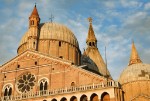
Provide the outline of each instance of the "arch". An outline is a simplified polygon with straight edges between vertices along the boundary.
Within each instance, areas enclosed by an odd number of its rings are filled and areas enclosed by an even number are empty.
[[[47,78],[45,79],[46,78],[42,78],[39,82],[40,91],[44,91],[48,89],[48,82]]]
[[[89,46],[92,46],[91,42],[89,42]]]
[[[57,101],[54,97],[51,101]]]
[[[84,94],[80,97],[80,101],[88,101],[88,99],[86,95]]]
[[[93,93],[90,97],[90,101],[100,101],[98,99],[98,95],[95,93]]]
[[[70,101],[77,101],[77,97],[76,96],[72,96],[70,99]]]
[[[67,101],[67,100],[64,96],[63,99],[62,97],[60,101]]]
[[[48,100],[44,100],[42,101],[46,101]]]
[[[101,96],[101,101],[110,101],[110,97],[108,93],[107,92],[103,92]]]
[[[92,45],[95,46],[95,44],[96,43],[92,42]]]
[[[4,86],[4,96],[11,96],[12,94],[12,86],[9,84],[8,84]]]
[[[31,20],[31,25],[34,25],[34,20]]]

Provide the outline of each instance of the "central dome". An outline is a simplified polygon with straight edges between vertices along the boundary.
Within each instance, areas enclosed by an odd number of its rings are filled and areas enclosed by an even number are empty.
[[[27,50],[35,50],[48,55],[60,58],[71,61],[72,63],[79,64],[80,62],[80,51],[77,39],[71,30],[65,26],[61,24],[55,23],[48,22],[44,23],[40,23],[38,28],[36,27],[30,27],[26,33],[24,35],[21,40],[20,44],[18,48],[18,54],[19,54]]]
[[[40,35],[39,39],[50,39],[62,41],[67,42],[75,46],[76,47],[78,47],[78,42],[75,36],[70,29],[69,29],[65,26],[61,24],[56,23],[52,23],[48,22],[47,23],[41,24],[40,29]]]

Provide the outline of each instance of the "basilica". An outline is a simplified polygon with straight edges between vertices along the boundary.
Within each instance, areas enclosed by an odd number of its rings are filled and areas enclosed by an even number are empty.
[[[77,39],[73,32],[66,26],[58,23],[50,22],[40,23],[40,16],[37,9],[36,5],[35,5],[29,17],[28,25],[29,25],[27,30],[24,34],[21,40],[17,50],[17,55],[13,58],[7,62],[0,66],[0,101],[150,101],[150,64],[144,64],[141,60],[133,41],[131,48],[131,53],[129,63],[127,63],[127,66],[120,75],[118,81],[113,80],[112,76],[107,67],[107,65],[101,55],[97,47],[97,39],[94,33],[94,29],[92,25],[92,18],[88,18],[89,22],[89,27],[86,39],[87,48],[81,53]]]

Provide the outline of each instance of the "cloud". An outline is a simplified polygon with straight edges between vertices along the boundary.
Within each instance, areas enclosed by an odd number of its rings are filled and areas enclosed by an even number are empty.
[[[150,9],[150,3],[146,3],[144,6],[145,9],[148,10]]]
[[[133,7],[131,8],[136,7],[141,7],[142,5],[142,3],[138,1],[134,1],[134,0],[133,1],[125,0],[120,0],[121,5],[124,7]]]

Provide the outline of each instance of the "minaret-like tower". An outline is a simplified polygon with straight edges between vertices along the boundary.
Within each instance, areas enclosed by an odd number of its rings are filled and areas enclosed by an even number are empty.
[[[133,41],[132,44],[132,48],[130,58],[129,65],[140,63],[142,63],[142,62],[139,56],[135,46]]]
[[[28,42],[27,40],[28,44],[27,48],[33,50],[37,50],[37,46],[39,33],[39,29],[40,19],[36,6],[36,3],[34,7],[34,8],[29,18],[29,29],[30,33],[28,35]]]
[[[91,59],[96,65],[98,67],[98,71],[96,72],[98,72],[104,76],[110,78],[111,78],[111,76],[107,68],[106,64],[105,64],[103,59],[97,47],[97,39],[96,39],[92,25],[92,18],[90,18],[92,17],[88,18],[89,22],[89,26],[88,35],[86,41],[87,47],[85,51],[84,50],[84,55],[85,55]]]
[[[92,18],[90,18],[92,17],[88,18],[90,24],[89,27],[88,35],[86,41],[88,47],[93,47],[97,48],[97,40],[94,33],[92,25]]]

